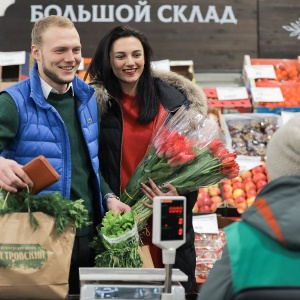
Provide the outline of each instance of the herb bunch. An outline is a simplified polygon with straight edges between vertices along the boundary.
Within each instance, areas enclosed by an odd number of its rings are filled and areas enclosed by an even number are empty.
[[[143,262],[138,251],[139,243],[136,227],[136,213],[132,211],[121,214],[119,213],[115,215],[112,210],[106,213],[101,223],[97,228],[99,234],[95,236],[93,241],[90,245],[96,251],[95,264],[96,267],[115,267],[138,268],[142,266]]]
[[[29,212],[32,226],[36,229],[39,226],[38,221],[34,216],[33,212],[42,212],[54,218],[56,232],[59,236],[63,232],[66,226],[70,224],[76,228],[80,228],[90,224],[88,213],[83,203],[85,200],[81,199],[73,201],[64,199],[60,193],[58,192],[47,193],[39,195],[35,195],[26,190],[21,190],[20,192],[12,194],[10,192],[7,196],[7,191],[3,190],[2,189],[0,197],[0,215],[9,213],[24,212]]]

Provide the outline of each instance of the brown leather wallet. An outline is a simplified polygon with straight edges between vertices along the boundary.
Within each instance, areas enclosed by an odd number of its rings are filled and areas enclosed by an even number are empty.
[[[59,180],[60,176],[59,175],[46,158],[42,155],[41,155],[30,161],[30,162],[23,166],[23,169],[32,181],[34,185],[32,189],[32,193],[36,194]]]

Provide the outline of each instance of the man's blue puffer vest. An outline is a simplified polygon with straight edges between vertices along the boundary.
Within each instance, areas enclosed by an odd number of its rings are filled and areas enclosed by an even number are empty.
[[[23,165],[38,155],[44,155],[60,175],[60,180],[42,192],[59,191],[65,199],[70,199],[71,177],[71,154],[70,145],[66,128],[63,121],[57,111],[45,100],[37,70],[37,63],[32,68],[30,78],[16,84],[4,90],[11,95],[15,102],[18,110],[19,118],[19,127],[17,135],[9,147],[2,152],[1,156],[14,160]],[[103,209],[100,191],[99,165],[98,152],[98,110],[93,88],[89,86],[76,76],[72,83],[78,106],[78,114],[83,133],[91,159],[93,168],[99,186],[97,186],[101,210],[103,216]]]

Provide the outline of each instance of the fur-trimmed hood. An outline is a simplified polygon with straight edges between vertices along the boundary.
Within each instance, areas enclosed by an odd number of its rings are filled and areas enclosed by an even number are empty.
[[[208,106],[206,97],[202,89],[194,83],[188,79],[174,72],[165,72],[157,71],[154,73],[154,77],[159,79],[166,83],[167,83],[175,88],[179,91],[189,100],[190,104],[190,109],[195,110],[205,116],[207,115]],[[92,85],[95,90],[95,95],[99,104],[100,114],[102,115],[106,113],[109,100],[110,97],[107,91],[102,84],[97,83]]]

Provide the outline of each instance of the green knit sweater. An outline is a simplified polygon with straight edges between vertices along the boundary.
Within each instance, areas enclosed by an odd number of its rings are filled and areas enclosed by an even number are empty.
[[[60,94],[50,93],[47,101],[57,110],[64,122],[68,133],[71,150],[72,174],[70,200],[84,199],[85,206],[89,213],[91,221],[93,221],[93,207],[92,203],[93,199],[93,175],[92,167],[87,148],[81,129],[76,107],[76,102],[70,91],[64,94]],[[17,133],[18,127],[18,114],[16,106],[9,94],[3,93],[0,97],[0,103],[1,107],[0,114],[0,152],[10,143]],[[92,232],[93,225],[89,227],[78,229],[76,235],[79,236],[83,236]]]

